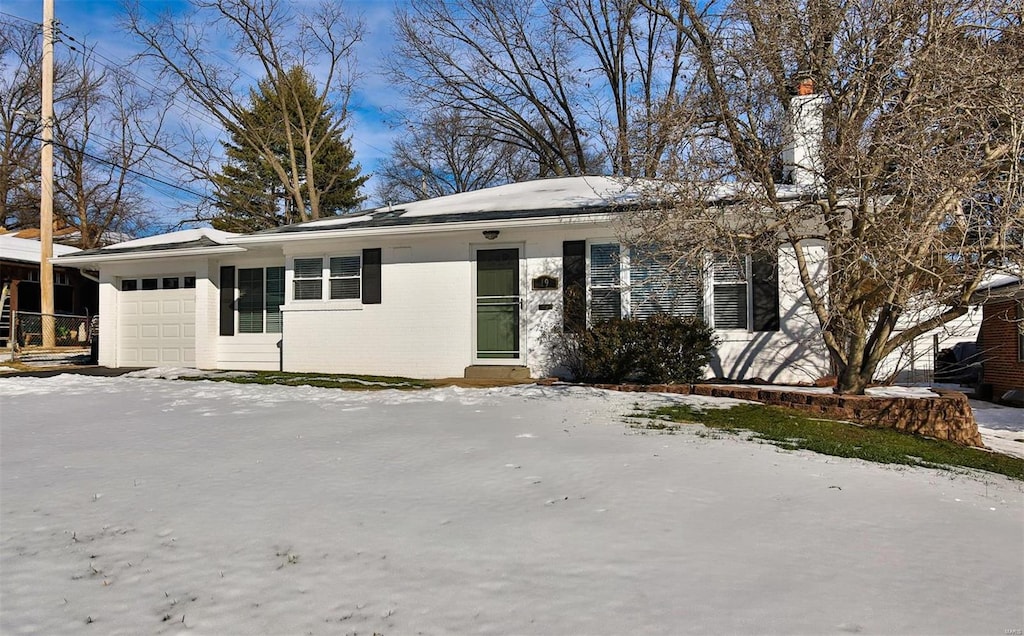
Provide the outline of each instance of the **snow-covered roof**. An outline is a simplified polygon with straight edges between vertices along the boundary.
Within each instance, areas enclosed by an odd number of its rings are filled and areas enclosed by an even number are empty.
[[[378,208],[376,212],[401,211],[402,217],[421,217],[439,215],[548,209],[578,209],[638,203],[644,195],[643,183],[627,179],[596,176],[583,176],[545,179],[503,185],[485,189],[454,194],[437,198]]]
[[[41,256],[41,243],[37,240],[21,238],[6,234],[0,234],[0,259],[11,261],[39,264]],[[53,256],[60,256],[80,252],[78,248],[53,243]]]
[[[1024,296],[1024,281],[1018,276],[1006,273],[990,274],[977,288],[971,298],[972,303],[983,304],[988,301],[997,301],[1012,298],[1019,298]]]
[[[195,242],[205,238],[217,244],[227,244],[231,238],[238,236],[237,234],[209,228],[199,228],[179,231],[131,240],[107,246],[101,249],[108,250],[119,250],[131,248],[162,246]]]
[[[398,233],[460,231],[494,223],[536,226],[561,222],[569,218],[577,222],[587,217],[599,223],[607,215],[659,201],[670,201],[685,187],[689,196],[698,196],[709,202],[726,202],[755,195],[752,184],[728,183],[708,184],[706,188],[696,188],[664,181],[601,176],[579,176],[540,179],[396,205],[390,205],[355,213],[273,228],[249,234],[234,234],[206,228],[176,232],[121,243],[73,257],[76,261],[91,262],[126,257],[139,253],[189,255],[200,252],[244,250],[244,246],[317,237],[371,235]],[[799,197],[807,193],[793,186],[779,186],[779,199]]]

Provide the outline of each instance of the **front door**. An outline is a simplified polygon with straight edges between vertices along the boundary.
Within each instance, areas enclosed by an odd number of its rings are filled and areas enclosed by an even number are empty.
[[[500,361],[517,361],[521,360],[519,248],[477,249],[476,254],[476,356],[478,360],[496,363]]]

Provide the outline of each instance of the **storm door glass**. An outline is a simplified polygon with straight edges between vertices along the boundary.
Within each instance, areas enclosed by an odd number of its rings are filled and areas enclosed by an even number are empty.
[[[477,251],[477,358],[482,359],[520,359],[520,340],[519,315],[520,307],[519,284],[519,250],[515,248],[481,250]]]

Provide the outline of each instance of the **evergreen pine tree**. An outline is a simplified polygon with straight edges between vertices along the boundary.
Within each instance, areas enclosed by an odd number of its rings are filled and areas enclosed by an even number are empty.
[[[230,130],[231,140],[224,143],[227,158],[219,174],[214,177],[217,214],[212,220],[214,228],[236,232],[249,232],[342,213],[353,209],[363,200],[357,190],[369,177],[361,174],[349,142],[343,137],[344,125],[318,93],[311,77],[302,67],[294,67],[274,82],[264,79],[250,94],[250,107],[237,118],[237,125]]]

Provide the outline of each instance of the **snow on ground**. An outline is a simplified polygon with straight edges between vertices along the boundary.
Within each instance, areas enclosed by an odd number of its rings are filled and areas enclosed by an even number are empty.
[[[636,403],[722,403],[708,398],[622,393],[567,387],[355,392],[311,388],[65,375],[48,379],[0,378],[0,599],[0,632],[60,634],[383,634],[1004,633],[1024,627],[1020,601],[1024,588],[1024,485],[1001,477],[889,467],[754,444],[694,426],[677,435],[642,434],[628,427],[624,417]]]
[[[1024,409],[1005,406],[979,400],[970,400],[970,404],[984,442],[990,449],[1024,458]]]

